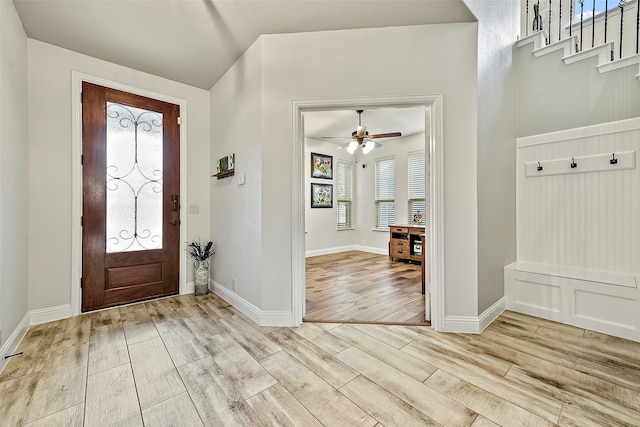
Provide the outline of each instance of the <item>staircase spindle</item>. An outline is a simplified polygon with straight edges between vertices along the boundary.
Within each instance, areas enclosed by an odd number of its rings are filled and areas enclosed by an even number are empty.
[[[551,44],[552,37],[551,30],[552,9],[551,11],[552,0],[549,0],[548,9],[549,7],[548,16],[548,43],[546,44]]]
[[[559,30],[558,34],[559,42],[562,38],[562,0],[559,0],[559,16],[558,20]]]
[[[595,18],[596,12],[595,14],[596,8],[596,0],[593,0],[592,15],[592,49],[595,45]]]
[[[606,45],[607,41],[607,36],[608,30],[607,32],[608,24],[608,0],[606,0],[605,3],[605,11],[604,30],[604,42]]]
[[[573,4],[574,0],[570,0],[570,11],[569,16],[570,14],[569,24],[570,22],[569,29],[569,37],[573,36],[572,35],[572,26],[574,17],[573,16]]]
[[[583,49],[583,26],[584,16],[583,12],[584,6],[584,0],[579,0],[580,6],[580,53]]]
[[[620,0],[618,6],[620,9],[620,17],[621,15],[620,22],[620,40],[619,59],[623,58],[622,57],[622,52],[623,44],[622,46],[623,38],[623,19],[624,9],[626,4],[626,0]]]
[[[525,36],[528,36],[529,14],[529,0],[526,0],[526,7],[525,22],[525,26],[526,32]]]

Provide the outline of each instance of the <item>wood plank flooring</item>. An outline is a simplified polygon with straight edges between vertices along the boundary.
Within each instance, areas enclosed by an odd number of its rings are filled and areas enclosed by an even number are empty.
[[[640,343],[634,342],[507,311],[480,335],[437,333],[427,326],[327,323],[305,323],[299,328],[258,327],[213,293],[203,297],[184,295],[100,311],[30,328],[18,349],[24,353],[11,359],[0,376],[0,426],[29,426],[357,426],[632,426],[640,426]]]
[[[306,258],[306,310],[305,321],[342,322],[400,323],[426,324],[424,296],[421,292],[421,265],[398,261],[392,262],[388,256],[358,251],[351,251],[334,254]]]

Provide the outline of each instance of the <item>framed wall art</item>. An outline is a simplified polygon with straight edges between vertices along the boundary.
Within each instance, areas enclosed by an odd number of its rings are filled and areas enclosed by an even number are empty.
[[[332,156],[315,153],[311,153],[311,178],[333,179],[333,158]]]
[[[333,185],[329,184],[311,183],[311,208],[333,208]]]

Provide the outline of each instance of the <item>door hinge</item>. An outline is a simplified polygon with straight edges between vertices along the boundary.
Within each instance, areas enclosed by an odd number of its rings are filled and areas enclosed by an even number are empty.
[[[80,287],[82,290],[83,286],[83,278],[80,278]]]
[[[84,157],[85,156],[81,155],[81,165],[83,165],[83,161]]]
[[[83,225],[83,216],[81,216],[81,228]]]
[[[181,122],[181,118],[179,115],[177,118],[177,124],[179,125],[183,124]]]
[[[81,91],[80,94],[80,102],[82,105],[83,101],[83,91]]]

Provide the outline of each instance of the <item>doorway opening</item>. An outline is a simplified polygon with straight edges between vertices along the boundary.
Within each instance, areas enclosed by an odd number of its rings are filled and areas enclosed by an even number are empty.
[[[428,272],[428,258],[422,248],[422,238],[429,242],[425,227],[428,215],[429,197],[428,180],[429,106],[387,107],[354,110],[309,111],[303,113],[305,145],[305,200],[305,265],[306,275],[305,292],[306,312],[303,320],[313,322],[344,322],[428,325],[423,269]],[[330,191],[324,205],[317,206],[317,188]],[[357,128],[364,137],[358,139]]]
[[[426,238],[424,248],[426,269],[425,274],[425,293],[423,298],[426,318],[431,320],[431,326],[439,331],[444,323],[444,298],[442,274],[443,270],[443,208],[442,95],[419,95],[381,98],[362,98],[354,99],[294,101],[293,171],[292,236],[292,303],[293,325],[299,325],[307,313],[306,256],[311,249],[307,249],[307,217],[310,213],[310,200],[313,184],[322,183],[312,179],[309,172],[311,167],[310,159],[305,156],[306,114],[317,112],[345,112],[354,115],[356,110],[372,111],[376,110],[421,108],[423,112],[424,133],[421,138],[424,155],[428,160],[428,172],[426,176],[427,211],[425,221],[425,232]],[[389,229],[382,231],[376,231],[378,239],[385,243],[370,246],[376,248],[367,252],[389,261]],[[354,172],[368,169],[375,170],[375,149],[367,154],[372,159],[364,161],[356,157],[353,161]],[[397,220],[405,224],[409,223],[407,198],[400,202],[406,206],[397,213],[405,218]],[[339,155],[332,167],[338,168]],[[358,208],[354,207],[353,214],[357,215]],[[360,244],[353,244],[357,250]],[[402,162],[406,168],[406,158]],[[420,266],[407,263],[408,266]],[[337,220],[337,212],[333,220]]]

